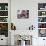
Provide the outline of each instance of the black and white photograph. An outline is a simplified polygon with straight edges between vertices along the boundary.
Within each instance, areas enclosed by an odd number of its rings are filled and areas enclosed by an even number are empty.
[[[17,10],[17,18],[20,19],[28,19],[29,17],[29,10]]]

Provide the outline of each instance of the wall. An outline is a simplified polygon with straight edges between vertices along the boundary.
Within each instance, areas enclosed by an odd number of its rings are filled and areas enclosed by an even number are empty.
[[[38,26],[38,17],[37,19],[38,15],[38,3],[45,3],[46,1],[46,0],[11,0],[11,22],[15,24],[13,25],[16,25],[16,30],[17,28],[16,32],[20,32],[21,29],[21,32],[25,33],[27,32],[24,30],[26,30],[30,31],[28,29],[30,25],[31,27],[32,23],[35,27],[35,30],[32,30],[36,32],[36,34],[32,33],[35,34],[32,36],[34,36],[32,40],[33,42],[33,46],[40,46],[40,44],[43,44],[42,46],[44,45],[43,42],[43,38],[38,38],[38,28],[37,30]],[[23,9],[28,9],[29,11],[29,19],[17,19],[17,10],[22,10]],[[23,30],[23,31],[22,32],[22,30]],[[36,36],[37,36],[37,37],[36,38]],[[39,44],[38,45],[38,43],[39,43]],[[25,32],[24,32],[24,31],[25,31]]]
[[[28,30],[29,26],[31,26],[32,24],[35,26],[35,32],[37,32],[37,0],[34,0],[34,1],[33,0],[27,0],[27,1],[26,0],[23,0],[23,1],[22,0],[11,0],[11,22],[14,22],[15,25],[16,25],[16,28],[17,28],[17,32],[21,32],[19,30],[24,30],[26,32],[25,30]],[[28,9],[29,10],[29,19],[17,19],[17,10]],[[23,31],[22,32],[23,32]],[[36,33],[37,34],[37,33]],[[37,36],[37,35],[36,36]]]
[[[37,15],[36,17],[37,13],[37,2],[28,0],[27,1],[25,0],[21,1],[23,0],[18,1],[18,0],[13,1],[15,0],[13,0],[11,3],[11,15],[12,15],[11,19],[12,21],[10,22],[14,22],[14,23],[16,26],[17,30],[28,30],[29,26],[33,25],[31,24],[35,25],[36,28],[37,23],[36,25],[37,21]],[[25,9],[29,10],[29,19],[17,19],[17,10],[27,10]],[[34,4],[33,5],[33,3],[34,3]]]

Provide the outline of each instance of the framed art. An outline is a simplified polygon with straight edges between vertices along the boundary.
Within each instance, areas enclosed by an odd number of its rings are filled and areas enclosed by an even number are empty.
[[[17,18],[20,19],[25,19],[29,18],[29,10],[17,10]]]

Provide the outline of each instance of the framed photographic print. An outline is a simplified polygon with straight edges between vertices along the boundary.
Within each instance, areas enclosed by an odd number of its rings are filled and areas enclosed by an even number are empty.
[[[28,19],[29,17],[29,10],[17,10],[17,18],[20,19]]]

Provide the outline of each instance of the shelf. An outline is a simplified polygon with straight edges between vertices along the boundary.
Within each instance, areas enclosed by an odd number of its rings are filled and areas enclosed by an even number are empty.
[[[9,17],[7,16],[0,16],[1,17]]]
[[[0,22],[1,23],[9,23],[7,22]]]
[[[46,17],[46,15],[42,16],[37,16],[40,17]]]
[[[8,22],[9,24],[8,19],[8,3],[0,3],[0,28],[1,32],[0,30],[0,35],[5,35],[5,37],[8,37]]]
[[[46,29],[46,28],[37,28],[40,29]]]
[[[41,37],[46,37],[46,3],[39,3],[38,6],[38,36]]]
[[[1,11],[9,11],[7,10],[0,10]]]
[[[46,23],[46,22],[37,22],[40,23]]]
[[[46,11],[46,10],[37,10],[40,11]]]

